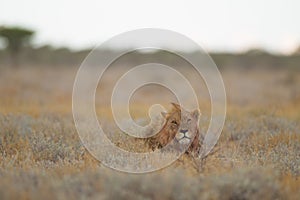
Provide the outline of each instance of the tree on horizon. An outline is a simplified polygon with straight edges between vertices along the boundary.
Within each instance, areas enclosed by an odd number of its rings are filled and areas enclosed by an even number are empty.
[[[20,53],[23,47],[27,45],[30,45],[30,42],[35,32],[32,30],[25,28],[19,27],[15,27],[1,26],[0,29],[0,35],[4,40],[6,44],[6,48],[9,53],[10,59],[10,60],[12,67],[18,67],[19,65],[19,59]]]

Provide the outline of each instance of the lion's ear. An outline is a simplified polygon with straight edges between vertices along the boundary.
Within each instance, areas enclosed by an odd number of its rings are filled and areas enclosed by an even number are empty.
[[[172,102],[171,104],[173,107],[174,108],[179,111],[181,110],[181,109],[180,105]]]
[[[166,118],[165,119],[169,117],[169,114],[166,112],[161,112],[161,115],[164,117],[162,118]]]
[[[191,113],[193,117],[193,118],[198,119],[201,114],[199,110],[197,109],[195,110]]]

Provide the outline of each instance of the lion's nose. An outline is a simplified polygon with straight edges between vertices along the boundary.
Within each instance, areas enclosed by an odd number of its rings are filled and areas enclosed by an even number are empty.
[[[181,128],[180,132],[184,134],[189,131],[186,129],[187,130],[182,130]]]

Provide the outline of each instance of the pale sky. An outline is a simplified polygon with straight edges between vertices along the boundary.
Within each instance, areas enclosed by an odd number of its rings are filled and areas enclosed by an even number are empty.
[[[78,49],[94,46],[120,33],[140,28],[156,28],[169,29],[185,35],[198,43],[206,50],[223,51],[244,51],[250,48],[262,47],[270,51],[282,53],[291,53],[300,43],[300,0],[253,0],[249,1],[237,0],[214,0],[198,1],[187,0],[183,1],[167,0],[153,0],[149,1],[137,0],[118,1],[114,0],[107,1],[91,0],[80,1],[64,0],[53,0],[49,1],[33,0],[0,0],[0,25],[16,25],[28,27],[38,31],[35,40],[38,45],[49,43],[55,46],[66,46]]]

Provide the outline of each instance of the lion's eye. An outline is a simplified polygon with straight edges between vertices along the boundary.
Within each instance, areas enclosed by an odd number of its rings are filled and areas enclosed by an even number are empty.
[[[171,123],[172,123],[176,125],[177,125],[177,122],[174,120],[172,120]]]
[[[187,122],[190,123],[191,121],[191,119],[188,119]]]

